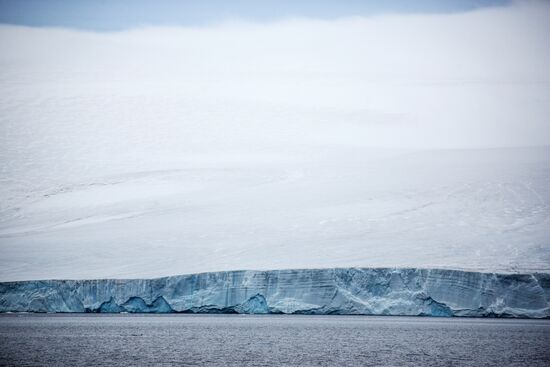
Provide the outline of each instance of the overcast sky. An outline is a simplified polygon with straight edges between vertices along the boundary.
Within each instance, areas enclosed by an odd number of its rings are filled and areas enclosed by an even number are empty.
[[[322,19],[332,19],[353,16],[363,16],[388,13],[446,13],[459,12],[493,6],[500,6],[511,4],[511,0],[388,0],[384,1],[362,0],[344,0],[338,1],[316,0],[234,0],[230,1],[220,0],[201,1],[185,0],[159,0],[155,1],[139,0],[50,0],[46,1],[36,0],[0,0],[0,22],[4,23],[35,26],[49,26],[96,30],[117,30],[147,26],[208,25],[230,20],[267,21],[294,17]]]

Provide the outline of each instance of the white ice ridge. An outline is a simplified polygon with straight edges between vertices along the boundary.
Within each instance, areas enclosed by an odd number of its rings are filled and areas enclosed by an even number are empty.
[[[261,271],[235,271],[206,273],[149,279],[115,280],[52,280],[9,282],[0,283],[0,312],[95,312],[108,313],[125,312],[158,313],[180,312],[189,313],[248,313],[399,315],[550,318],[550,273],[505,274],[436,269],[388,268],[332,268]]]

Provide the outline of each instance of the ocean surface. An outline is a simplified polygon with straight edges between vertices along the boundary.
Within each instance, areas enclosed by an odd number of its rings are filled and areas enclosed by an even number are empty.
[[[66,314],[2,314],[0,318],[0,365],[5,366],[253,366],[283,365],[288,366],[546,366],[550,366],[550,320],[471,319],[412,317],[320,316],[278,315],[144,315],[118,314],[114,315]]]

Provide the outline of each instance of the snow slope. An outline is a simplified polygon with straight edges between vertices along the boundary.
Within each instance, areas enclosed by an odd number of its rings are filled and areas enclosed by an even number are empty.
[[[0,229],[2,252],[0,271],[3,279],[85,278],[155,276],[191,272],[242,269],[367,266],[447,267],[503,271],[524,270],[549,270],[550,256],[550,148],[447,151],[431,151],[403,154],[368,160],[360,150],[342,155],[320,155],[311,160],[270,163],[228,164],[224,167],[194,167],[99,177],[92,180],[40,187],[45,182],[34,182],[20,194],[21,186],[3,186],[5,198]]]
[[[452,15],[398,15],[325,21],[291,20],[265,24],[231,23],[201,28],[147,28],[117,32],[94,33],[59,29],[0,26],[0,280],[114,278],[140,278],[219,270],[348,267],[436,267],[499,271],[550,271],[550,83],[549,4],[533,2]]]

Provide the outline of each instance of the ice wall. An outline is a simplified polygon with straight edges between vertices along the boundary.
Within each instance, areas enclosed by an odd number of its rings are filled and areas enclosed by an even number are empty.
[[[106,280],[43,280],[0,283],[0,312],[31,312],[147,312],[156,313],[177,312],[200,313],[273,313],[403,315],[525,317],[541,318],[550,317],[550,273],[520,274],[500,274],[437,269],[387,268],[335,268],[261,271],[233,271],[174,276],[154,279]]]

